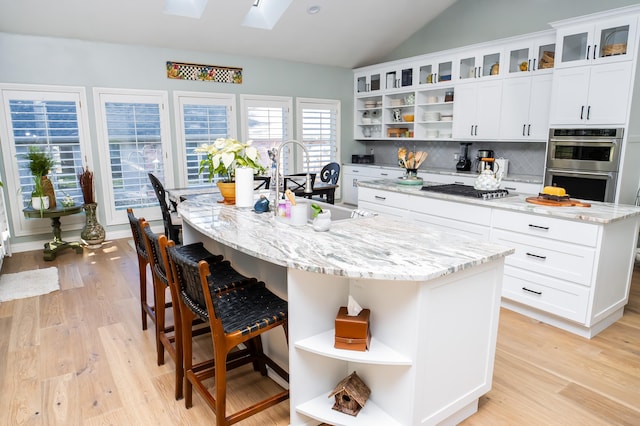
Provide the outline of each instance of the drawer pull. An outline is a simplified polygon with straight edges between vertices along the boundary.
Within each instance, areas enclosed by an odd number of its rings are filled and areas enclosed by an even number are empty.
[[[464,185],[464,182],[460,181],[454,181],[454,184],[463,185]]]
[[[538,295],[542,295],[542,292],[535,291],[527,288],[526,287],[522,287],[522,290]]]
[[[388,173],[381,173],[381,176],[388,176]]]
[[[542,226],[530,224],[528,226],[531,228],[539,229],[544,230],[549,230],[549,227]]]
[[[382,201],[386,200],[386,197],[382,197],[382,196],[375,195],[375,199],[382,200]]]
[[[516,191],[516,187],[511,187],[505,186],[504,189],[512,191]]]
[[[527,252],[526,255],[532,257],[538,258],[539,259],[546,260],[546,256],[537,255],[532,253]]]

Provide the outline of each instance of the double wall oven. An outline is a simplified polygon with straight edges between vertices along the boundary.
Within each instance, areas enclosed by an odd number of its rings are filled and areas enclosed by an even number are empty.
[[[620,162],[620,155],[623,138],[623,128],[583,128],[581,129],[551,129],[549,133],[549,141],[547,149],[545,180],[545,185],[554,185],[565,188],[568,194],[574,198],[598,201],[614,202]]]

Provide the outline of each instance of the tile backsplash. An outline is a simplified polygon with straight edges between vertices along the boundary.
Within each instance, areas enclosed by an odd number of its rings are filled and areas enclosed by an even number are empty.
[[[419,150],[428,152],[428,157],[420,169],[437,168],[450,168],[455,171],[456,162],[454,155],[460,153],[460,143],[452,141],[427,141],[413,142],[404,140],[400,141],[380,140],[366,142],[364,152],[355,152],[351,154],[370,154],[373,148],[375,159],[375,163],[381,165],[397,165],[397,151],[399,147],[405,147],[411,151]],[[509,160],[509,174],[543,176],[546,151],[546,143],[518,142],[473,142],[468,148],[469,158],[473,161],[476,157],[477,151],[483,149],[493,150],[496,158],[502,157]]]

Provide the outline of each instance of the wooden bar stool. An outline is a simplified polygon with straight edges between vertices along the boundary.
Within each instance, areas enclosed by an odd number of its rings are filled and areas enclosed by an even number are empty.
[[[195,262],[181,255],[175,248],[168,247],[170,264],[180,292],[180,306],[182,317],[185,369],[186,374],[185,389],[185,404],[188,409],[192,404],[192,387],[196,389],[216,415],[216,425],[229,425],[245,419],[256,413],[288,399],[289,391],[285,390],[230,415],[226,415],[226,371],[252,362],[255,370],[266,376],[266,365],[288,382],[288,373],[263,353],[260,337],[262,333],[278,326],[283,326],[287,340],[287,302],[281,299],[267,289],[264,283],[256,280],[241,286],[231,286],[225,283],[224,275],[216,271],[217,265],[210,265],[205,262]],[[191,328],[185,326],[195,315],[208,322],[212,331],[212,341],[214,353],[213,367],[198,371],[190,366],[192,354],[190,334]],[[204,381],[212,377],[215,381],[213,394],[209,392]],[[249,350],[233,350],[238,344],[245,343]]]
[[[149,262],[149,258],[145,243],[144,244],[140,222],[145,218],[136,218],[133,212],[132,208],[127,208],[127,213],[134,241],[138,260],[139,274],[140,299],[141,303],[141,311],[142,329],[147,330],[147,315],[155,325],[156,321],[155,306],[155,299],[153,305],[150,305],[147,301],[147,276],[146,269]]]

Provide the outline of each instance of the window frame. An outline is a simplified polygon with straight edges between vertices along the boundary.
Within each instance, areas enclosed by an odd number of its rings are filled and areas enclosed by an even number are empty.
[[[90,144],[90,132],[86,92],[85,87],[73,86],[39,85],[21,84],[0,84],[0,115],[3,125],[0,125],[0,140],[7,142],[2,144],[3,162],[5,173],[5,184],[10,205],[9,214],[13,230],[13,235],[17,237],[45,234],[51,234],[51,220],[37,220],[27,219],[22,212],[23,205],[18,164],[16,157],[16,149],[9,105],[9,101],[14,99],[29,100],[76,101],[79,146],[83,162],[93,170],[92,152]],[[84,215],[68,215],[60,218],[63,231],[78,230],[84,226],[85,220]]]
[[[107,183],[112,181],[112,173],[110,165],[109,142],[106,121],[106,111],[104,106],[106,102],[137,103],[157,103],[159,107],[160,125],[160,131],[165,188],[174,187],[173,165],[169,157],[173,154],[171,143],[169,104],[167,91],[157,90],[123,89],[95,87],[93,91],[95,113],[96,117],[96,130],[98,146],[97,151],[103,160],[100,164],[100,171],[101,181],[105,183],[101,188],[103,210],[106,216],[106,225],[118,225],[128,223],[128,219],[126,209],[116,210],[113,186]],[[137,217],[144,217],[149,221],[162,219],[161,211],[158,205],[153,206],[133,208]]]
[[[240,99],[241,130],[243,141],[249,140],[248,116],[247,107],[282,107],[286,114],[285,136],[283,141],[292,140],[294,135],[293,98],[284,96],[253,95],[241,94]],[[269,170],[270,163],[267,157],[261,154],[261,161],[266,167]],[[280,173],[293,173],[290,169]],[[265,172],[269,175],[269,171]]]
[[[340,139],[341,131],[341,104],[340,100],[312,98],[296,98],[296,119],[297,126],[296,133],[297,139],[304,144],[303,135],[303,109],[333,109],[335,116],[335,140],[333,145],[334,155],[332,161],[336,162],[340,164],[340,149],[341,143]],[[298,167],[303,167],[303,171],[306,165],[301,155],[298,160]],[[313,171],[319,173],[321,170],[315,170]]]
[[[180,187],[189,187],[187,172],[186,144],[184,114],[184,104],[221,105],[227,106],[227,127],[228,133],[227,137],[237,139],[237,127],[236,98],[236,94],[181,91],[173,91],[173,99],[175,126],[175,136],[177,152],[176,159],[178,163],[177,185]]]

